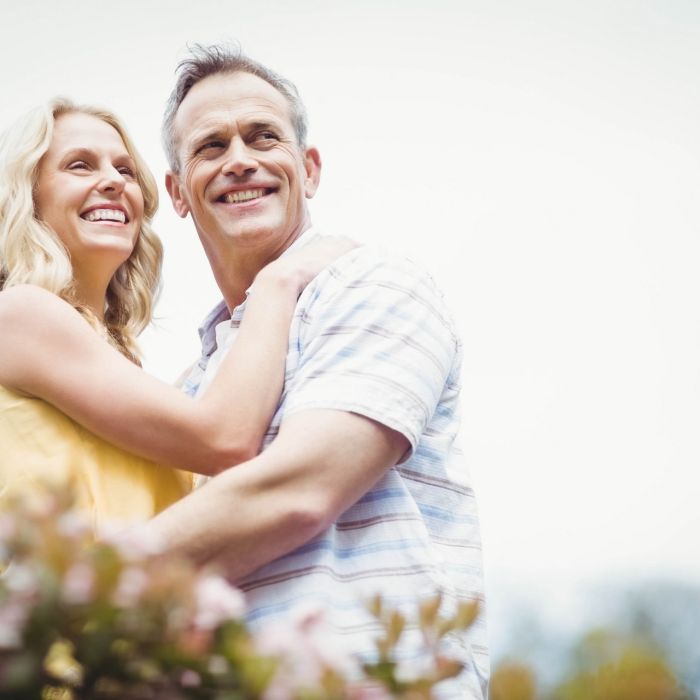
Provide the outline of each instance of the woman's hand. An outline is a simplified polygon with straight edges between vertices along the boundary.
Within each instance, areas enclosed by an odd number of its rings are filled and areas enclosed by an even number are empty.
[[[348,237],[340,236],[318,236],[302,247],[270,263],[259,272],[253,287],[262,279],[267,279],[271,277],[287,279],[296,288],[298,297],[304,289],[320,272],[346,253],[356,248],[359,244]]]

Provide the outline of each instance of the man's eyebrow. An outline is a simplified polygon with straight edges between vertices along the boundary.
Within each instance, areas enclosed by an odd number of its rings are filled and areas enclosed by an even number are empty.
[[[190,135],[185,144],[187,152],[191,153],[198,148],[201,144],[211,140],[223,140],[228,141],[231,137],[229,125],[213,125],[209,128],[200,132],[195,132]],[[272,118],[270,119],[253,119],[250,121],[241,120],[239,123],[241,131],[246,134],[260,130],[269,129],[278,132],[283,131],[283,123]]]
[[[219,127],[196,133],[194,133],[189,140],[189,145],[191,146],[196,145],[208,140],[220,140],[228,138],[225,134],[225,130]]]
[[[272,120],[255,120],[245,124],[246,129],[251,131],[263,129],[279,129],[280,125],[276,121]]]

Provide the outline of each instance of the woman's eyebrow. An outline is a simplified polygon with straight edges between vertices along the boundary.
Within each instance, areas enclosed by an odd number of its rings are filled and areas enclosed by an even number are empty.
[[[70,158],[80,156],[94,156],[94,151],[87,147],[74,147],[69,149],[63,154],[62,159]]]

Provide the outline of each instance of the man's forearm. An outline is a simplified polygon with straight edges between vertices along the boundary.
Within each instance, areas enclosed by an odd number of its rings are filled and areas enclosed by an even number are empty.
[[[229,577],[236,580],[265,564],[301,546],[331,524],[338,515],[358,500],[405,451],[408,442],[399,434],[375,422],[357,415],[338,411],[318,410],[295,414],[284,422],[276,439],[264,453],[213,478],[204,486],[172,506],[148,523],[147,528],[152,536],[168,550],[190,557],[197,563],[218,562],[224,566]]]
[[[218,475],[202,487],[158,515],[146,525],[147,535],[167,551],[188,557],[198,564],[216,562],[225,568],[228,576],[235,580],[299,546],[315,536],[320,529],[318,520],[290,500],[288,489],[267,479],[269,469],[263,454]]]

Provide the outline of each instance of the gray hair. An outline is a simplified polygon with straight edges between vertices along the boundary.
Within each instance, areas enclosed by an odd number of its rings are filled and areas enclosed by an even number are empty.
[[[171,171],[177,173],[179,169],[174,123],[178,109],[192,87],[200,81],[211,75],[244,72],[257,76],[268,83],[284,96],[289,105],[291,120],[299,147],[305,149],[308,127],[306,111],[297,89],[293,83],[260,63],[250,58],[243,53],[239,46],[223,44],[204,45],[195,44],[189,48],[191,55],[179,63],[176,69],[176,82],[167,102],[162,127],[162,142]]]

